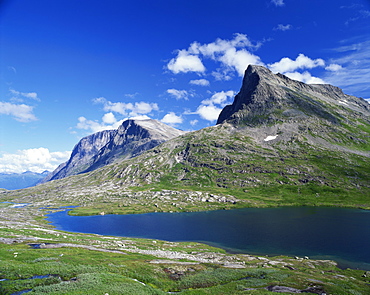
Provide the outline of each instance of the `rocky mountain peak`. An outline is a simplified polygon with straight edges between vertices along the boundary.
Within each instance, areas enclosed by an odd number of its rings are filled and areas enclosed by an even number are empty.
[[[41,183],[85,172],[91,171],[116,161],[134,157],[172,138],[176,137],[185,133],[184,131],[178,130],[156,120],[148,119],[142,120],[132,119],[128,119],[121,124],[118,129],[101,131],[85,137],[80,140],[73,149],[70,159],[66,162],[61,164],[58,168],[42,180]]]
[[[159,121],[151,119],[139,120],[130,119],[123,122],[110,142],[109,142],[92,157],[89,167],[84,170],[84,172],[91,171],[116,161],[117,159],[122,160],[135,157],[148,150],[170,139],[184,134],[185,132],[169,126]]]
[[[343,108],[363,114],[370,114],[370,105],[363,99],[344,94],[340,88],[326,84],[306,84],[289,78],[279,73],[275,74],[268,69],[261,66],[249,65],[245,72],[242,85],[240,92],[236,95],[233,103],[225,107],[220,114],[217,123],[229,122],[235,125],[244,125],[251,126],[268,125],[313,117],[328,120],[333,123],[337,123],[341,116],[340,114],[346,112]],[[334,107],[339,110],[332,112]]]

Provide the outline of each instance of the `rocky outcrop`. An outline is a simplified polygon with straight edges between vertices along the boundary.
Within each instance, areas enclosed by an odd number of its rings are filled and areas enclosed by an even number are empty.
[[[119,160],[128,159],[139,155],[145,151],[150,149],[172,138],[176,137],[185,133],[184,131],[178,130],[156,120],[149,119],[145,120],[125,120],[117,130],[109,130],[98,132],[83,138],[74,148],[70,158],[67,162],[63,163],[54,171],[42,180],[41,183],[94,170],[101,167]]]

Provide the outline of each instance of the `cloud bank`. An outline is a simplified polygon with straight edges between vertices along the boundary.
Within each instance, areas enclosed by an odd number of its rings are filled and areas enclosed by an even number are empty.
[[[159,110],[157,103],[150,103],[141,101],[139,102],[132,103],[116,102],[112,102],[103,97],[101,97],[94,99],[93,102],[99,104],[103,104],[103,107],[104,111],[110,112],[114,112],[120,114],[124,116],[133,117],[145,114],[147,114],[155,110]]]
[[[312,84],[324,84],[325,82],[321,79],[313,76],[307,71],[302,72],[298,72],[298,70],[302,70],[311,69],[318,67],[325,68],[325,61],[320,58],[316,59],[312,59],[308,57],[301,53],[300,53],[297,58],[293,60],[287,57],[282,58],[280,61],[267,65],[273,73],[279,73],[283,74],[292,79],[300,81],[305,83]]]
[[[30,171],[40,173],[46,170],[53,171],[60,164],[68,160],[70,156],[71,152],[70,151],[60,152],[51,152],[46,148],[41,147],[32,149],[20,150],[14,154],[5,153],[0,156],[0,172],[7,173],[22,173],[26,171]]]
[[[262,45],[259,43],[255,44],[248,39],[247,35],[237,33],[232,40],[217,39],[216,41],[206,44],[202,44],[198,42],[194,42],[186,49],[178,50],[176,57],[171,59],[166,68],[175,74],[182,73],[194,72],[202,74],[206,73],[206,68],[203,63],[205,59],[209,59],[217,63],[220,66],[211,74],[219,80],[229,80],[235,72],[238,76],[243,76],[245,70],[249,64],[263,65],[263,64],[258,56],[252,53],[252,51],[257,49]],[[204,80],[200,83],[206,83]]]

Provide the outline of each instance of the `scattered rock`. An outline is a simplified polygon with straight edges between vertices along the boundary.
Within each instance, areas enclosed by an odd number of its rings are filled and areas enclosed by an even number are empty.
[[[186,265],[196,265],[200,263],[198,262],[187,262],[171,260],[153,260],[148,263],[155,264],[169,264]]]
[[[305,289],[302,290],[290,287],[274,285],[264,288],[267,289],[269,291],[279,293],[311,293],[315,294],[324,295],[326,294],[322,287],[309,287]]]
[[[291,293],[301,293],[301,290],[295,288],[282,286],[269,286],[266,288],[268,291],[280,293],[286,293],[284,292]]]

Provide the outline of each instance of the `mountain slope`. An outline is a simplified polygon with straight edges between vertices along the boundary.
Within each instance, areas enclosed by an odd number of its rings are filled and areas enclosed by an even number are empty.
[[[105,130],[85,137],[80,140],[73,149],[72,153],[68,161],[59,165],[56,169],[44,178],[41,182],[42,183],[53,180],[63,178],[80,173],[86,169],[91,158],[98,153],[98,151],[110,141],[113,137],[116,132],[115,130]]]
[[[88,173],[68,178],[42,187],[42,196],[51,202],[77,203],[81,212],[86,208],[104,208],[110,212],[156,211],[158,207],[165,211],[196,210],[235,206],[298,205],[332,205],[370,208],[370,106],[362,99],[346,95],[339,89],[330,85],[307,85],[290,79],[279,74],[275,75],[263,67],[249,66],[246,72],[241,90],[231,106],[227,106],[221,114],[217,125],[174,138],[132,159],[114,163]],[[35,200],[41,200],[39,191],[24,191],[19,196],[33,195]]]
[[[167,140],[185,133],[155,120],[148,119],[146,120],[125,120],[117,130],[108,130],[99,132],[83,138],[74,148],[71,156],[69,160],[62,164],[41,182],[64,178],[68,176],[91,171],[111,163],[117,160],[122,160],[137,156],[143,152],[152,148]]]

